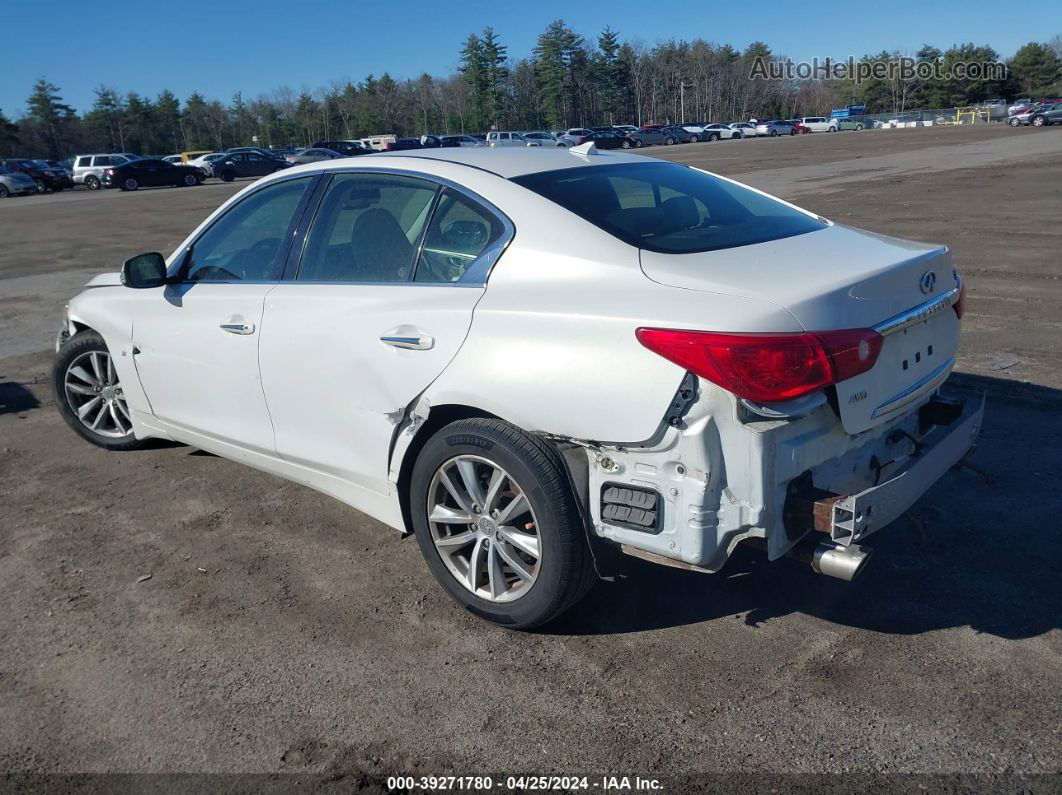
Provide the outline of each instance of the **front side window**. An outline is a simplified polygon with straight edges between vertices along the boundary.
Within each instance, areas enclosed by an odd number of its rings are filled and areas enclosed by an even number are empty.
[[[314,177],[304,177],[274,184],[252,193],[216,220],[195,242],[181,270],[180,279],[186,281],[271,281],[280,279],[287,247],[282,245],[296,220],[296,211]]]
[[[732,248],[780,239],[826,228],[827,223],[779,201],[692,168],[673,163],[656,162],[569,168],[514,177],[512,181],[562,206],[630,245],[656,252],[681,254]]]
[[[447,187],[442,193],[428,226],[415,274],[415,282],[438,283],[455,283],[462,277],[470,265],[489,247],[504,234],[504,226],[496,216],[467,197]]]
[[[311,227],[297,278],[302,281],[375,282],[400,282],[409,280],[420,239],[437,191],[437,185],[426,180],[396,175],[355,173],[336,175],[325,193]]]

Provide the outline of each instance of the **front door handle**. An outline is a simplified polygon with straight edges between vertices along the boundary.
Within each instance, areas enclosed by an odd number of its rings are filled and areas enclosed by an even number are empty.
[[[255,330],[254,324],[242,321],[236,321],[232,321],[220,324],[220,328],[225,331],[233,334],[246,335],[253,334]]]
[[[385,335],[380,337],[380,341],[392,347],[410,350],[431,350],[434,346],[435,339],[428,335],[422,334],[418,336],[406,335]]]

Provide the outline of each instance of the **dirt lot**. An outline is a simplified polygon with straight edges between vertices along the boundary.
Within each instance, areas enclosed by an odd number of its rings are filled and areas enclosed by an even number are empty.
[[[166,447],[112,455],[80,442],[60,421],[45,381],[59,306],[89,276],[140,250],[170,250],[202,216],[239,186],[36,197],[0,205],[0,635],[0,771],[334,772],[355,785],[397,773],[602,773],[661,776],[695,772],[965,773],[1006,776],[1062,773],[1062,587],[1062,458],[1062,287],[1061,283],[1062,129],[1022,130],[992,128],[877,131],[691,145],[652,152],[741,177],[843,223],[951,246],[971,289],[959,379],[964,388],[989,390],[990,408],[976,462],[984,474],[952,472],[905,518],[875,539],[876,558],[851,586],[740,553],[718,577],[639,565],[632,580],[600,586],[570,614],[537,634],[514,634],[487,625],[457,610],[430,578],[414,543],[322,495],[188,448]]]

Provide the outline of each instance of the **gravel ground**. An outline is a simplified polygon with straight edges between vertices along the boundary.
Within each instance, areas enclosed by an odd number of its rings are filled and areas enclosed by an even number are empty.
[[[325,496],[186,447],[162,446],[127,454],[107,454],[78,440],[57,417],[46,381],[58,308],[86,277],[140,250],[166,250],[239,185],[117,193],[71,193],[2,202],[0,217],[0,605],[0,770],[33,773],[185,772],[334,774],[341,783],[378,785],[391,774],[607,774],[664,777],[675,792],[692,785],[681,776],[719,773],[974,774],[967,786],[1049,773],[1034,790],[1059,789],[1062,770],[1062,594],[1058,573],[1062,564],[1062,420],[1062,288],[1059,283],[1062,131],[989,128],[879,131],[684,146],[653,151],[762,185],[838,221],[906,237],[949,243],[972,287],[958,381],[967,390],[988,390],[990,405],[974,471],[951,472],[903,519],[874,539],[875,558],[853,585],[813,576],[794,563],[738,553],[721,575],[706,576],[637,563],[629,580],[599,586],[573,612],[533,635],[498,630],[456,609],[431,579],[414,543]]]

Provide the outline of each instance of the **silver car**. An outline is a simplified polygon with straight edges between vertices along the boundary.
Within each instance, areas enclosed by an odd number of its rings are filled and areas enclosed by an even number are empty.
[[[319,147],[317,148],[307,148],[298,150],[287,156],[286,159],[289,163],[296,164],[301,164],[315,162],[323,160],[339,159],[347,156],[329,149]]]
[[[108,154],[99,154],[79,155],[74,158],[73,179],[75,185],[83,185],[92,191],[101,188],[103,175],[107,169],[123,165],[133,160],[139,159],[139,155],[128,153],[112,153]]]
[[[0,164],[0,198],[5,198],[11,195],[26,195],[38,193],[38,187],[35,181],[28,175],[11,169]]]

